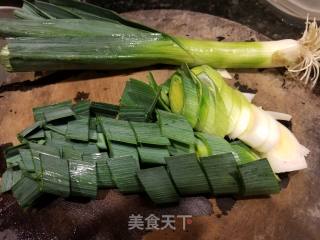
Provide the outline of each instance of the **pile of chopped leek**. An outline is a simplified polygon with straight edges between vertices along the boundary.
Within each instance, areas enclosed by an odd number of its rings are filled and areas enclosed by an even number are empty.
[[[2,192],[10,191],[22,207],[28,207],[37,203],[42,195],[48,194],[64,197],[75,196],[96,198],[98,188],[116,188],[123,193],[136,193],[145,192],[155,204],[162,204],[179,201],[180,196],[186,196],[200,194],[247,196],[269,195],[280,191],[279,180],[266,158],[261,157],[256,151],[239,141],[228,142],[220,136],[194,130],[193,127],[198,126],[197,110],[201,103],[192,106],[196,113],[189,112],[184,103],[192,104],[192,98],[176,105],[185,116],[169,111],[168,99],[173,100],[172,93],[173,79],[181,79],[182,86],[188,86],[190,91],[196,91],[196,99],[201,99],[197,86],[192,85],[194,80],[191,72],[185,67],[178,70],[171,80],[169,95],[166,100],[166,88],[169,84],[158,86],[150,73],[149,84],[132,79],[127,82],[119,105],[95,102],[81,101],[74,104],[70,101],[34,108],[33,112],[35,123],[16,135],[22,144],[5,149],[7,169],[2,176],[1,187]]]
[[[0,62],[10,71],[58,70],[63,69],[119,69],[140,67],[159,63],[179,65],[185,63],[193,66],[197,65],[206,64],[216,68],[257,68],[286,67],[290,75],[313,87],[315,86],[319,77],[320,41],[320,32],[315,21],[311,23],[307,20],[306,29],[300,40],[287,39],[278,41],[252,42],[218,42],[206,40],[197,40],[172,36],[123,18],[112,11],[89,4],[76,1],[53,0],[41,1],[36,0],[31,2],[25,1],[23,7],[14,12],[18,20],[0,20],[0,34],[8,39],[8,43],[0,52]]]

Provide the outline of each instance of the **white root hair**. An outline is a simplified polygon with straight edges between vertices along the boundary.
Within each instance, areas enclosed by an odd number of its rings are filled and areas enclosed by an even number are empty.
[[[320,75],[320,30],[315,19],[312,22],[308,20],[308,17],[307,17],[305,30],[302,37],[298,41],[301,47],[301,57],[300,61],[296,64],[292,66],[287,67],[289,75],[301,81],[306,85],[310,85],[311,88],[314,88],[316,86],[318,79]]]

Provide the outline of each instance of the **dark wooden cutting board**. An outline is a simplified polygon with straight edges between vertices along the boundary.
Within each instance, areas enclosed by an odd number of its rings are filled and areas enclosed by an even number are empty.
[[[207,199],[203,197],[185,198],[179,205],[157,208],[144,196],[132,195],[124,196],[113,190],[100,191],[98,200],[88,202],[76,200],[70,201],[59,199],[48,202],[39,208],[22,211],[9,194],[0,196],[0,238],[17,239],[139,239],[219,239],[282,239],[309,239],[319,239],[320,217],[320,161],[320,99],[296,83],[286,81],[278,70],[271,69],[262,71],[244,70],[231,70],[234,80],[229,80],[230,84],[258,91],[253,102],[269,110],[285,112],[293,115],[293,131],[301,143],[308,147],[312,152],[307,159],[310,168],[289,175],[289,179],[284,179],[282,192],[269,198],[243,199],[234,200],[230,198]],[[82,96],[88,96],[90,100],[117,103],[126,81],[129,77],[146,80],[147,71],[152,70],[158,82],[166,80],[174,69],[154,67],[137,71],[111,72],[74,72],[66,79],[60,74],[53,84],[42,85],[41,83],[33,84],[28,87],[18,87],[13,91],[1,91],[0,96],[0,143],[17,142],[15,134],[33,122],[31,109],[36,106],[53,103]],[[166,10],[132,12],[123,15],[168,33],[196,38],[235,40],[265,39],[263,36],[246,27],[224,19],[204,14],[184,11]],[[187,231],[183,231],[180,223],[175,231],[169,229],[150,232],[128,230],[128,215],[139,213],[146,216],[151,213],[160,216],[164,214],[193,214],[192,223],[187,226]]]

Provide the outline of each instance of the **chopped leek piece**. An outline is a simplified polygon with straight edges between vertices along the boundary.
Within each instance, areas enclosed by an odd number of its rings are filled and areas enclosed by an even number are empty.
[[[123,120],[139,122],[146,122],[148,118],[148,116],[146,112],[144,107],[138,106],[121,106],[118,116],[118,119]]]
[[[19,155],[21,154],[16,154],[16,155],[9,157],[6,158],[6,164],[8,168],[17,166],[21,164],[22,160],[21,156]]]
[[[32,205],[42,194],[40,190],[40,183],[26,176],[23,176],[15,185],[12,190],[13,194],[13,195],[17,200],[20,206],[24,208],[25,207],[33,206]]]
[[[103,150],[107,150],[107,146],[104,134],[102,133],[97,133],[97,143],[96,143],[98,148]]]
[[[138,161],[131,156],[122,156],[124,157],[113,158],[109,159],[108,162],[112,176],[112,178],[114,181],[117,187],[121,192],[128,193],[135,193],[140,192],[142,191],[142,187],[137,177],[137,171],[139,167]]]
[[[205,144],[208,152],[208,154],[207,156],[232,152],[234,151],[230,144],[224,139],[224,138],[205,133],[197,132],[196,131],[195,136],[198,138]]]
[[[202,170],[196,155],[194,153],[188,154],[178,156],[168,157],[166,159],[168,171],[171,176],[174,183],[177,188],[178,192],[182,195],[199,194],[210,193],[211,191],[208,182],[204,173]]]
[[[66,134],[66,138],[69,139],[81,141],[88,142],[89,138],[89,132],[88,119],[83,119],[79,120],[69,121],[68,124]]]
[[[95,115],[100,115],[106,117],[115,118],[118,114],[119,110],[119,106],[111,104],[98,102],[92,102],[90,108],[91,113],[92,113]]]
[[[172,112],[182,114],[188,121],[192,127],[195,127],[198,121],[199,112],[200,108],[200,103],[198,89],[198,84],[195,79],[192,72],[188,69],[187,65],[183,65],[182,69],[178,69],[170,79],[170,86],[169,95],[170,105]]]
[[[150,72],[149,71],[147,78],[148,76],[148,80],[149,84],[152,88],[155,94],[155,95],[159,95],[158,100],[158,104],[160,108],[169,112],[171,111],[170,108],[167,103],[169,103],[168,101],[164,101],[162,97],[161,98],[161,94],[164,94],[163,86],[159,86],[156,82],[152,73]]]
[[[39,158],[39,156],[40,154],[47,155],[51,156],[60,157],[60,150],[56,147],[44,145],[37,144],[35,143],[30,142],[28,143],[33,155],[33,157],[35,157]]]
[[[171,140],[172,145],[168,147],[170,154],[174,156],[181,155],[181,154],[194,153],[195,151],[195,147],[194,145],[190,145],[176,141]]]
[[[231,153],[226,153],[200,158],[200,162],[207,177],[212,190],[215,195],[233,194],[237,194],[240,192],[240,188],[239,184],[240,178],[236,160],[234,154],[230,152]]]
[[[29,135],[33,133],[37,130],[43,126],[43,121],[38,121],[34,123],[30,126],[22,131],[17,135],[19,140],[21,139],[19,138],[25,138],[29,136]]]
[[[73,149],[83,152],[85,154],[95,153],[99,153],[99,150],[96,144],[94,143],[92,143],[88,142],[90,143],[74,142],[70,141],[71,145],[72,143]]]
[[[97,153],[93,154],[87,154],[83,155],[83,161],[96,163],[96,164],[97,183],[98,187],[103,187],[101,188],[108,187],[114,187],[115,185],[111,175],[110,169],[107,163],[108,157],[107,153]]]
[[[109,159],[108,153],[107,152],[103,152],[101,153],[89,153],[83,154],[82,159],[83,161],[90,162],[94,162],[98,160],[104,160],[102,161]]]
[[[141,162],[141,163],[148,164],[159,164],[164,165],[166,164],[165,157],[169,157],[169,155],[170,155],[167,147],[143,146],[137,148],[138,150]]]
[[[13,175],[13,169],[11,168],[7,168],[7,170],[3,173],[1,181],[1,192],[3,193],[11,190],[11,189],[13,185],[13,178],[12,173]]]
[[[137,174],[140,181],[144,189],[152,201],[157,204],[161,204],[177,202],[179,201],[179,196],[173,184],[165,167],[161,166],[160,167],[156,167],[139,170]]]
[[[191,145],[193,145],[195,141],[194,135],[192,127],[184,117],[178,114],[166,112],[161,110],[157,111],[159,123],[161,130],[162,135],[170,139],[183,143]]]
[[[2,176],[1,185],[1,192],[3,193],[11,190],[15,185],[22,177],[22,171],[20,170],[13,170],[12,168],[8,168],[4,173]]]
[[[128,144],[123,144],[115,142],[110,141],[108,144],[111,158],[115,158],[125,156],[132,156],[134,159],[139,160],[139,156],[137,150],[135,146]]]
[[[96,164],[93,162],[88,162],[73,160],[69,160],[69,169],[70,177],[71,191],[71,195],[76,196],[81,196],[86,197],[95,198],[97,194],[97,179]]]
[[[130,122],[136,135],[137,141],[137,142],[146,144],[161,145],[170,145],[170,141],[165,137],[161,135],[160,126],[156,123],[150,123],[134,122]]]
[[[41,190],[44,192],[49,193],[60,196],[67,197],[70,195],[70,178],[68,164],[67,160],[47,155],[40,154],[40,158],[42,170],[41,185]]]
[[[65,107],[65,106],[70,107],[72,106],[72,102],[70,101],[67,101],[56,104],[50,105],[39,107],[33,108],[33,112],[35,121],[45,120],[44,115],[45,112],[48,112]]]
[[[90,111],[91,103],[89,100],[83,100],[78,102],[72,106],[72,110],[78,115],[83,116],[88,116],[90,115]]]
[[[67,124],[58,124],[60,125],[54,124],[46,124],[45,128],[50,130],[56,133],[58,133],[62,135],[65,135],[67,130]]]
[[[267,159],[258,160],[239,165],[239,169],[243,184],[242,195],[246,196],[263,195],[267,195],[280,192],[280,187],[279,182],[276,176],[273,172]]]
[[[252,149],[240,141],[236,141],[231,143],[231,146],[234,152],[238,155],[238,160],[237,158],[238,164],[243,164],[254,161],[260,159],[259,155]]]
[[[74,117],[75,115],[75,114],[70,107],[66,106],[62,107],[58,108],[60,109],[55,109],[48,112],[44,112],[43,114],[46,122],[49,122],[65,118]]]
[[[195,149],[198,157],[204,157],[209,156],[209,152],[207,146],[205,144],[201,139],[197,138],[196,137]]]
[[[61,117],[69,111],[65,109],[70,109],[71,111],[72,102],[70,101],[66,101],[60,103],[46,106],[38,107],[33,109],[34,117],[35,121],[46,120],[45,115],[45,114],[49,114],[47,117],[52,120],[58,119]],[[59,113],[60,109],[61,111],[61,113]],[[54,115],[57,114],[57,116]]]
[[[32,150],[26,149],[19,149],[19,151],[22,161],[22,166],[20,166],[21,169],[26,171],[29,172],[34,172],[35,170],[34,162],[33,161],[33,157],[31,151]]]
[[[95,117],[90,117],[89,122],[89,140],[96,141],[97,141],[97,122]]]
[[[135,134],[128,121],[112,119],[113,118],[99,117],[99,121],[103,129],[103,131],[106,137],[109,141],[114,141],[131,144],[137,144]]]
[[[45,138],[45,134],[44,129],[43,131],[42,129],[34,133],[29,135],[27,138],[27,140],[35,140]]]
[[[63,159],[72,160],[82,160],[82,158],[83,152],[79,151],[80,150],[76,150],[71,146],[63,146],[62,148],[61,146],[62,157]]]
[[[143,107],[145,112],[146,117],[149,118],[151,115],[157,102],[158,96],[154,91],[151,86],[141,81],[133,79],[130,79],[130,80],[126,82],[126,85],[120,101],[120,113],[121,111],[122,106],[128,106]]]

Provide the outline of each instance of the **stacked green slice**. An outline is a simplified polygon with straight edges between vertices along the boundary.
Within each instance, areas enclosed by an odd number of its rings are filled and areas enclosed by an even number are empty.
[[[268,195],[279,191],[279,182],[266,159],[260,159],[259,155],[239,140],[231,143],[221,137],[194,131],[190,122],[193,113],[190,113],[188,119],[179,113],[164,111],[168,106],[159,94],[161,87],[151,80],[148,84],[132,80],[125,89],[120,106],[96,102],[84,101],[73,104],[69,101],[47,106],[38,107],[33,110],[35,123],[17,134],[22,144],[6,149],[6,157],[7,169],[2,177],[1,192],[11,191],[22,207],[32,206],[44,193],[63,197],[76,196],[96,198],[98,188],[117,188],[124,193],[139,193],[143,191],[157,204],[169,203],[178,201],[180,196],[204,194],[249,196],[256,195]],[[147,118],[140,118],[136,121],[120,119],[122,106],[140,106]],[[186,76],[179,70],[178,75],[188,78],[191,84],[195,84],[191,75]],[[181,111],[187,113],[183,106]],[[143,100],[145,90],[146,100]]]

